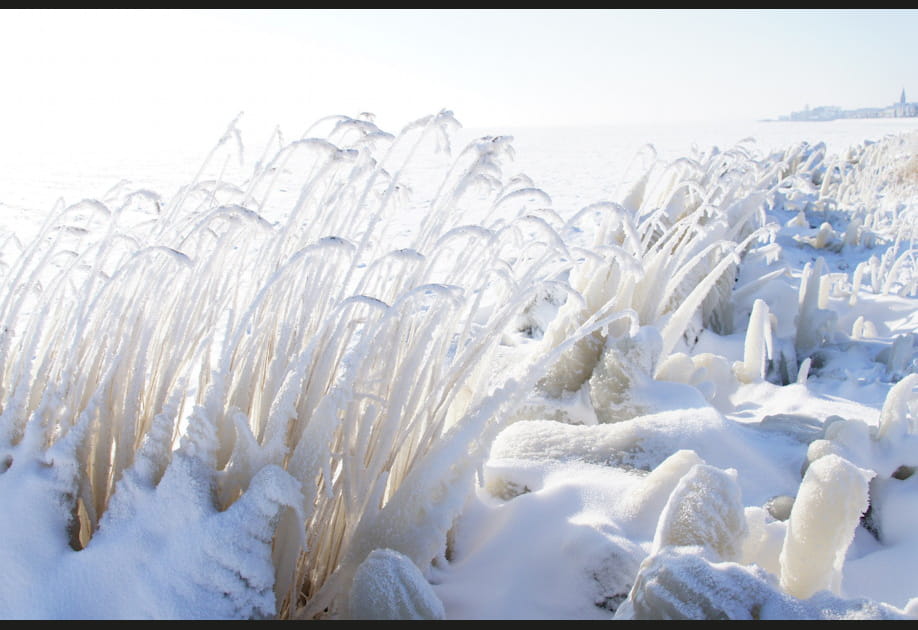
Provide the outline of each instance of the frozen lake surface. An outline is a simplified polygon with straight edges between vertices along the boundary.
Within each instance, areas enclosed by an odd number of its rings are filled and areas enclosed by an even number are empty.
[[[598,200],[617,200],[623,193],[623,184],[643,169],[640,161],[630,167],[645,145],[653,145],[660,159],[671,160],[718,145],[722,150],[748,138],[754,138],[760,151],[765,152],[800,142],[825,143],[830,153],[842,151],[865,140],[877,140],[885,135],[918,128],[918,119],[876,119],[821,122],[755,122],[640,124],[614,126],[525,128],[500,127],[460,129],[453,143],[454,152],[462,148],[467,141],[483,135],[512,135],[516,160],[507,166],[505,176],[520,172],[527,174],[552,197],[556,211],[574,211]],[[190,181],[219,136],[220,125],[215,125],[212,136],[198,129],[183,136],[172,130],[165,140],[132,142],[131,137],[101,139],[97,142],[63,137],[18,139],[0,151],[0,204],[41,210],[50,208],[61,197],[69,204],[86,197],[100,197],[124,179],[134,187],[155,190],[165,198]],[[245,149],[243,167],[233,159],[226,164],[230,174],[247,174],[260,155],[272,129],[248,129],[244,115],[239,124]],[[284,130],[289,141],[302,130]]]

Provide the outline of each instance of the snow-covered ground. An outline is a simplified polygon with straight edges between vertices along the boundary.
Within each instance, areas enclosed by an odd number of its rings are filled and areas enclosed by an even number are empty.
[[[209,146],[162,153],[0,154],[0,223],[3,227],[0,368],[0,493],[8,515],[0,527],[0,616],[11,618],[439,617],[513,619],[750,618],[918,618],[918,475],[918,270],[918,120],[530,129],[461,129],[443,112],[391,134],[362,119],[336,119],[315,126],[306,139],[250,136],[233,125],[202,168]]]

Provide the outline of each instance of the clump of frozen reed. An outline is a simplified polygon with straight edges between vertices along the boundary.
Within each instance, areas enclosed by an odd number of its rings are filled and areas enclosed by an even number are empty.
[[[744,142],[726,151],[714,149],[667,163],[653,162],[619,203],[604,202],[588,206],[557,228],[573,259],[556,317],[540,324],[542,347],[552,348],[589,317],[610,317],[614,324],[578,341],[540,380],[541,393],[553,399],[563,399],[581,391],[587,382],[599,422],[621,420],[640,410],[626,402],[637,383],[654,377],[698,386],[709,400],[733,384],[768,378],[784,384],[805,380],[813,352],[836,339],[836,318],[829,301],[843,292],[853,305],[865,282],[876,295],[915,296],[915,186],[901,175],[914,151],[915,136],[899,136],[853,148],[842,160],[831,161],[823,145],[800,144],[763,157]],[[769,282],[787,271],[773,264],[786,244],[776,242],[782,211],[797,215],[787,224],[799,232],[798,246],[817,249],[816,262],[806,267],[800,280],[799,304],[794,322],[784,322],[755,295]],[[688,356],[701,330],[730,335],[736,327],[747,329],[746,356],[733,367],[711,355]],[[864,259],[845,281],[843,273],[831,272],[821,255],[828,256],[846,247]],[[751,251],[764,264],[760,278],[745,277],[743,286],[736,286],[740,264]],[[778,338],[776,327],[794,329],[790,339]],[[747,321],[743,312],[733,312],[738,303],[753,311]],[[902,372],[901,360],[893,360],[889,371]],[[645,327],[641,342],[634,335]],[[903,353],[889,350],[894,359]]]
[[[564,224],[562,235],[589,234],[593,241],[577,244],[575,266],[568,277],[571,295],[544,333],[543,344],[553,348],[588,317],[620,314],[619,324],[582,339],[550,369],[540,385],[548,396],[558,397],[581,389],[601,360],[610,366],[602,380],[625,393],[634,378],[626,364],[642,364],[637,370],[652,378],[658,366],[684,342],[691,348],[696,332],[703,327],[722,333],[733,332],[732,291],[741,258],[754,243],[771,240],[772,233],[765,223],[764,167],[741,145],[724,152],[713,150],[694,159],[684,157],[669,164],[654,163],[639,180],[621,203],[599,203],[587,207]],[[647,358],[629,357],[625,346],[648,352],[646,344],[615,340],[633,336],[636,326],[656,328],[660,341]],[[598,411],[608,405],[594,399]],[[622,326],[626,318],[632,321],[630,329]]]
[[[238,595],[232,616],[314,617],[345,612],[352,575],[373,549],[392,549],[424,568],[445,552],[446,534],[471,487],[493,428],[527,389],[527,371],[492,378],[485,368],[505,329],[542,284],[567,266],[565,247],[538,218],[512,214],[520,199],[538,193],[522,178],[503,184],[498,166],[509,149],[509,138],[484,138],[469,145],[439,176],[419,229],[400,247],[392,247],[393,218],[408,210],[406,188],[431,182],[425,163],[457,124],[448,111],[409,124],[397,137],[380,131],[369,119],[333,118],[325,138],[308,135],[285,144],[279,133],[247,182],[224,182],[220,163],[166,201],[147,190],[56,209],[35,241],[27,245],[2,278],[0,366],[0,443],[7,471],[35,458],[69,470],[56,497],[71,515],[62,535],[74,550],[90,550],[100,529],[128,528],[131,496],[167,498],[160,484],[175,469],[199,471],[206,511],[226,511],[243,500],[261,508],[249,547],[273,554],[274,576],[257,578],[217,551],[217,561],[245,584],[273,584],[273,597]],[[462,226],[467,208],[503,212],[503,221]],[[239,137],[234,123],[211,156],[215,162]],[[274,469],[296,485],[272,486],[261,472]],[[119,505],[118,518],[105,516],[113,501]]]
[[[918,230],[915,200],[918,182],[907,175],[913,167],[918,140],[914,134],[904,134],[852,147],[846,155],[832,159],[826,158],[824,145],[810,147],[804,143],[786,151],[782,161],[786,164],[795,164],[794,170],[782,183],[778,204],[799,213],[798,223],[814,230],[809,242],[818,249],[840,250],[844,247],[874,252],[852,272],[851,290],[855,296],[866,280],[875,294],[916,296],[914,243]]]
[[[836,315],[831,304],[833,298],[856,310],[861,295],[912,297],[918,295],[915,238],[918,233],[917,186],[906,176],[918,143],[916,134],[904,134],[853,147],[842,157],[828,158],[823,144],[813,146],[803,143],[773,157],[782,165],[780,182],[772,189],[774,209],[796,214],[786,225],[798,233],[794,237],[801,248],[813,248],[814,262],[805,267],[800,279],[799,304],[792,343],[783,345],[774,358],[781,361],[782,383],[795,381],[790,363],[809,367],[811,355],[822,347],[836,343],[840,339],[858,341],[876,334],[873,324],[863,316],[858,317],[850,332],[837,330]],[[894,339],[892,347],[878,359],[887,364],[889,376],[896,380],[908,370],[897,357],[908,339]],[[860,261],[849,269],[846,261],[842,267],[836,256],[843,252],[847,260]],[[797,377],[805,379],[805,369]]]
[[[606,401],[623,401],[635,383],[688,362],[694,374],[724,368],[715,361],[681,355],[660,367],[703,327],[732,333],[732,291],[738,264],[751,246],[773,238],[764,213],[773,194],[791,204],[819,163],[814,154],[792,154],[779,161],[756,159],[743,145],[651,167],[621,203],[599,202],[565,219],[551,208],[548,196],[523,175],[505,180],[500,166],[513,152],[509,137],[478,138],[453,158],[445,153],[456,121],[448,111],[410,123],[396,136],[380,130],[369,118],[324,118],[293,142],[274,135],[249,178],[238,182],[225,174],[242,142],[234,121],[193,181],[167,200],[150,191],[114,191],[105,199],[56,208],[34,242],[4,244],[15,255],[0,279],[0,482],[34,469],[52,471],[31,502],[57,506],[55,544],[89,566],[118,532],[132,531],[162,540],[192,530],[206,541],[191,559],[202,595],[189,594],[196,616],[315,618],[366,610],[365,602],[349,602],[377,549],[398,558],[400,575],[418,576],[402,564],[409,560],[422,572],[448,554],[447,534],[473,484],[492,438],[534,388],[558,398],[593,380],[596,406],[621,419]],[[759,306],[742,371],[750,378],[761,378],[769,352],[768,311]],[[507,343],[522,343],[517,330],[541,338],[512,371],[492,369]],[[178,610],[153,596],[141,611],[120,611],[125,615],[170,616]],[[152,571],[168,571],[169,554],[130,558]],[[150,515],[172,514],[165,526]]]

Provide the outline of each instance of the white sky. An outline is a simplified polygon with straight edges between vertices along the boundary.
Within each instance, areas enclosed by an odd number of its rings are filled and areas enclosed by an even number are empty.
[[[448,107],[466,127],[502,125],[513,126],[773,118],[808,105],[881,106],[897,100],[904,86],[910,100],[918,100],[918,10],[534,10],[530,9],[370,10],[6,10],[0,11],[0,140],[11,146],[51,144],[64,135],[90,142],[171,142],[200,135],[208,147],[240,110],[248,123],[296,135],[323,115],[374,112],[382,128],[395,132],[412,120]]]

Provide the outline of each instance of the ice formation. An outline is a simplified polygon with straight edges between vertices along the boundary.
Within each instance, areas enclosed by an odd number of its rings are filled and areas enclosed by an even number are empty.
[[[904,620],[910,618],[896,608],[864,598],[841,598],[824,591],[802,601],[780,591],[773,575],[757,567],[706,559],[703,554],[689,548],[671,548],[649,558],[641,566],[632,592],[615,614],[617,620],[849,620]]]
[[[293,142],[275,141],[247,182],[224,182],[218,163],[240,138],[234,121],[195,180],[167,201],[148,191],[113,191],[108,199],[56,207],[33,242],[5,239],[0,294],[0,495],[12,515],[0,556],[10,576],[0,593],[6,615],[29,617],[247,618],[442,618],[467,609],[450,588],[477,559],[465,517],[477,507],[489,514],[535,513],[542,502],[574,511],[557,517],[580,528],[562,547],[579,559],[563,573],[579,591],[536,610],[621,618],[879,618],[915,615],[918,604],[863,598],[846,590],[846,562],[865,564],[911,544],[916,443],[914,183],[901,173],[915,137],[895,137],[859,146],[838,160],[806,143],[760,157],[744,144],[650,164],[620,202],[598,202],[566,217],[550,208],[551,198],[523,175],[505,180],[501,169],[514,150],[509,136],[478,137],[454,157],[441,154],[459,123],[445,110],[388,135],[367,118],[330,117]],[[603,482],[600,501],[567,475],[587,470]],[[867,404],[838,405],[852,382],[870,394]],[[796,412],[795,403],[815,401],[820,417]],[[122,589],[133,595],[112,601],[90,595]]]
[[[807,599],[820,590],[828,590],[840,595],[841,573],[845,556],[861,517],[868,507],[868,482],[872,474],[831,453],[818,459],[808,467],[787,522],[787,531],[780,557],[780,584],[784,591],[800,599]]]
[[[653,541],[652,553],[658,553],[662,548],[670,546],[703,546],[716,557],[723,560],[734,561],[740,558],[743,543],[748,532],[740,489],[736,482],[736,471],[723,471],[715,467],[704,465],[695,465],[682,478],[671,494],[659,518]]]
[[[381,619],[400,620],[445,619],[445,612],[442,604],[423,575],[410,559],[390,549],[377,549],[370,553],[356,571],[349,591],[347,617],[351,619]]]

